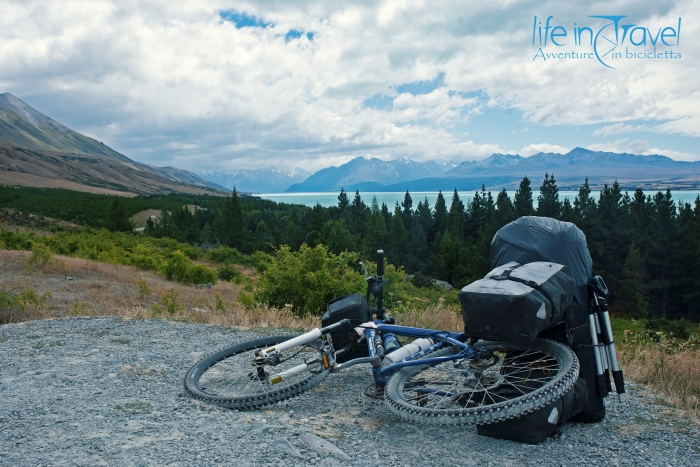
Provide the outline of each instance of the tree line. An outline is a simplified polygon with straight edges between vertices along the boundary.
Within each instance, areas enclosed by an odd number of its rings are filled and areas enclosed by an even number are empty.
[[[367,205],[357,190],[353,197],[341,189],[337,205],[325,208],[318,204],[312,208],[269,201],[240,198],[234,189],[232,196],[212,204],[209,209],[192,213],[184,207],[167,214],[147,227],[146,235],[165,236],[192,243],[229,246],[247,254],[257,251],[271,252],[285,244],[295,251],[303,244],[313,247],[321,243],[334,253],[352,251],[368,258],[377,248],[383,248],[392,264],[404,267],[408,273],[445,280],[458,287],[484,276],[489,270],[489,247],[494,234],[504,225],[523,216],[544,216],[574,223],[585,233],[596,274],[603,275],[611,290],[611,301],[617,314],[632,317],[661,316],[671,318],[700,319],[700,198],[693,203],[674,203],[670,190],[647,195],[639,188],[632,192],[623,192],[617,182],[603,187],[595,197],[586,178],[574,200],[560,199],[554,175],[545,174],[535,205],[530,179],[524,176],[513,199],[503,190],[494,195],[482,187],[469,202],[463,202],[455,189],[449,198],[440,192],[433,206],[425,198],[415,203],[407,190],[402,202],[390,207],[374,199]]]

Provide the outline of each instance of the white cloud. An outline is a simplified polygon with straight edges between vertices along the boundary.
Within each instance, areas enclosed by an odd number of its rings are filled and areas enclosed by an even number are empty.
[[[623,144],[627,141],[627,137],[622,139],[619,139],[612,142],[600,143],[591,144],[586,148],[592,151],[613,152],[620,153],[624,151],[621,149]]]
[[[644,140],[635,140],[631,142],[626,146],[626,151],[633,154],[644,154],[649,149],[649,145],[648,141]]]
[[[600,136],[607,137],[607,136],[633,132],[638,131],[643,131],[649,128],[645,125],[629,125],[622,122],[602,127],[593,131],[592,136]]]
[[[700,153],[696,154],[693,154],[665,149],[654,148],[650,148],[643,153],[646,155],[663,155],[671,158],[675,160],[684,161],[700,161]]]
[[[9,91],[53,117],[114,147],[130,157],[156,164],[177,164],[185,168],[300,166],[311,170],[359,156],[388,157],[408,156],[417,160],[484,157],[504,150],[494,123],[489,139],[470,129],[470,117],[497,108],[519,110],[527,120],[547,126],[597,124],[645,119],[656,131],[700,137],[700,94],[697,87],[699,42],[681,40],[683,60],[626,61],[613,71],[595,62],[532,62],[531,29],[533,10],[528,2],[434,2],[399,0],[369,3],[214,0],[171,2],[160,0],[137,2],[66,0],[5,0],[0,18],[0,92]],[[656,27],[674,23],[683,15],[684,38],[697,36],[700,2],[664,0],[650,4],[644,0],[614,1],[603,9],[621,10],[639,24]],[[545,0],[537,6],[566,25],[600,12],[600,6],[576,6]],[[269,27],[238,27],[218,16],[221,10],[244,12],[268,23]],[[443,73],[443,85],[420,95],[396,91],[401,84],[432,80]],[[644,125],[615,123],[594,131],[592,136],[607,136],[641,130]],[[545,143],[525,145],[521,154],[569,151],[566,147]],[[385,111],[363,107],[363,101],[379,94],[394,99]],[[291,29],[313,33],[313,41],[305,35],[288,41],[284,37]],[[574,146],[581,144],[573,137],[559,144]],[[602,144],[621,148],[625,141]]]
[[[556,145],[544,143],[538,144],[531,144],[525,147],[520,150],[519,154],[524,157],[528,157],[542,152],[545,153],[555,153],[564,154],[568,153],[572,149]]]

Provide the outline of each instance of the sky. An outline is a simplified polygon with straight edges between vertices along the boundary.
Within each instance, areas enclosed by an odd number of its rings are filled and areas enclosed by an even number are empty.
[[[564,153],[576,147],[639,154],[663,154],[678,160],[700,160],[700,2],[688,0],[613,0],[585,2],[537,1],[413,1],[407,0],[335,2],[322,1],[114,0],[0,0],[0,93],[9,92],[50,117],[138,161],[199,171],[300,167],[310,171],[341,164],[359,156],[462,162],[501,152],[529,156],[542,151]],[[630,53],[654,53],[653,41],[662,58],[626,58]],[[586,54],[583,58],[541,58],[557,53]],[[625,16],[618,20],[591,16]]]

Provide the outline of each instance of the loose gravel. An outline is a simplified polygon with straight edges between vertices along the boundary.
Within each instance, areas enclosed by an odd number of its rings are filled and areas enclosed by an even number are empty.
[[[607,418],[599,424],[568,424],[542,444],[535,446],[481,437],[473,427],[448,428],[411,425],[394,416],[381,401],[362,397],[362,390],[372,382],[369,368],[357,367],[327,377],[320,386],[296,398],[256,411],[238,411],[217,408],[186,397],[181,382],[189,367],[209,352],[274,331],[266,330],[245,331],[229,328],[155,320],[142,321],[100,317],[48,320],[0,326],[0,466],[95,465],[144,466],[204,466],[225,465],[248,466],[365,465],[379,466],[458,465],[570,466],[597,465],[700,466],[700,442],[697,425],[678,415],[677,410],[661,405],[649,390],[630,384],[628,404],[620,405],[610,399]]]

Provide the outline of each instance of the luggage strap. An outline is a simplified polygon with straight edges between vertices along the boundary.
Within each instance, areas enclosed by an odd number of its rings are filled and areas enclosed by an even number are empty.
[[[499,275],[488,276],[490,279],[499,280],[509,280],[521,283],[530,287],[540,292],[549,303],[553,314],[554,314],[555,310],[555,306],[553,300],[546,291],[542,289],[540,285],[533,281],[519,278],[511,276],[512,271],[521,265],[517,265],[505,270]]]

